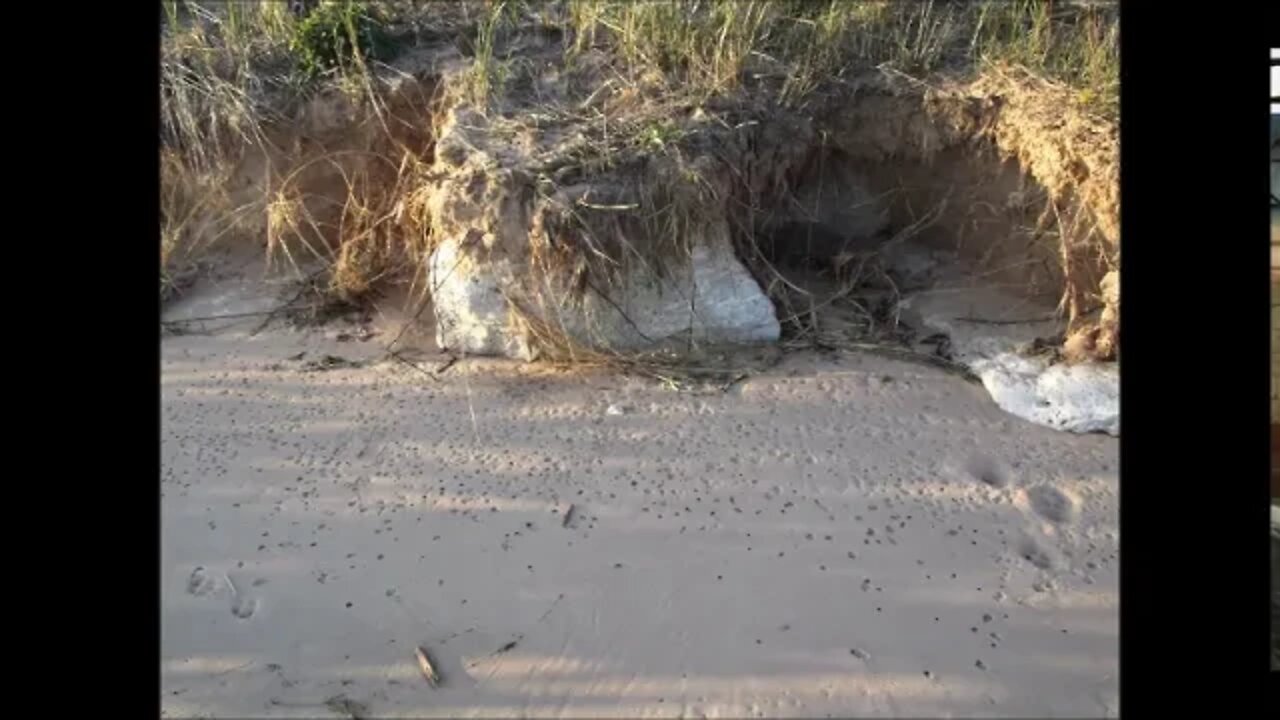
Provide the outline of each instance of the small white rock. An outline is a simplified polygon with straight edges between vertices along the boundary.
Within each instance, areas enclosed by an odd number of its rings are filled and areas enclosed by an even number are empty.
[[[624,414],[623,408],[616,404],[610,404],[606,411],[606,415],[613,416],[620,416]]]

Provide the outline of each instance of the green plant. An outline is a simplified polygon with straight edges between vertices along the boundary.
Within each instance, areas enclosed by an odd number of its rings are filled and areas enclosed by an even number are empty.
[[[499,0],[487,4],[484,13],[478,18],[474,43],[474,57],[469,79],[469,90],[471,102],[483,111],[487,108],[492,96],[500,95],[513,74],[513,60],[508,52],[499,56],[498,50],[504,36],[515,30],[527,9],[525,0]]]
[[[994,0],[901,2],[897,0],[651,0],[644,2],[613,0],[568,0],[566,58],[570,62],[588,48],[612,49],[633,78],[646,73],[667,79],[668,87],[710,96],[734,91],[746,74],[781,79],[780,98],[788,105],[801,106],[819,85],[847,73],[887,65],[897,70],[922,76],[938,71],[979,70],[984,63],[1013,64],[1074,86],[1081,100],[1109,116],[1118,109],[1118,10],[1114,4],[1076,7],[1046,0]]]
[[[1068,83],[1076,89],[1079,100],[1087,106],[1105,115],[1114,117],[1118,111],[1119,83],[1119,24],[1118,7],[1114,5],[1091,6],[1081,9],[1056,9],[1048,0],[1019,0],[1008,2],[985,1],[979,4],[971,42],[971,53],[984,61],[1021,65],[1033,71]]]
[[[659,120],[645,127],[639,134],[637,139],[640,144],[649,150],[661,152],[670,144],[679,141],[684,135],[682,129],[670,120]]]
[[[390,55],[392,46],[381,17],[365,3],[351,0],[322,4],[297,23],[289,47],[296,57],[301,72],[308,78],[314,78],[332,70],[345,68],[356,59],[383,59]]]

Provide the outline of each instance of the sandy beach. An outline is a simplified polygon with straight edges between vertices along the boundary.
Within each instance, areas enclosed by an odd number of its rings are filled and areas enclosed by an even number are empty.
[[[162,340],[162,708],[165,717],[534,717],[1115,716],[1118,710],[1118,440],[1107,436],[1067,434],[1031,424],[1000,411],[981,386],[933,368],[865,355],[793,355],[728,387],[673,387],[651,379],[479,359],[450,360],[426,346],[411,363],[386,358],[383,345],[398,326],[382,318],[299,330],[249,317]],[[268,298],[224,288],[177,305],[188,316],[269,306]],[[414,656],[424,648],[440,680],[428,685]]]

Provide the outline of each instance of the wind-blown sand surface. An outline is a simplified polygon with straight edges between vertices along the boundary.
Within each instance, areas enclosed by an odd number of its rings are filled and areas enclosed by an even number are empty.
[[[436,380],[389,359],[353,368],[308,370],[307,362],[331,354],[354,360],[381,359],[389,331],[371,341],[337,342],[334,327],[302,331],[273,327],[250,337],[259,317],[207,334],[162,340],[162,707],[168,717],[783,716],[1115,716],[1118,708],[1118,440],[1057,432],[1002,413],[981,387],[935,369],[867,356],[793,357],[722,392],[676,392],[650,381],[601,372],[566,372],[485,360],[461,360]],[[413,656],[417,645],[428,650],[443,683],[429,688]],[[183,301],[191,313],[255,306],[242,298],[237,305]]]

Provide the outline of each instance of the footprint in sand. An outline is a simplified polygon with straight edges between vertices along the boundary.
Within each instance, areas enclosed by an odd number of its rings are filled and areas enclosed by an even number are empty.
[[[1013,471],[1002,462],[992,457],[981,454],[975,454],[965,463],[964,470],[976,480],[991,487],[1004,488],[1011,484],[1013,480]]]
[[[187,590],[189,594],[202,597],[210,595],[216,588],[216,582],[202,566],[198,566],[193,571],[188,581]]]
[[[239,619],[248,619],[252,617],[257,610],[259,605],[257,598],[243,595],[236,595],[233,599],[231,609],[233,616]]]
[[[1070,523],[1074,519],[1076,511],[1076,503],[1072,498],[1057,488],[1047,485],[1039,485],[1028,489],[1026,493],[1027,499],[1033,511],[1042,517],[1052,522],[1060,524]]]
[[[228,574],[225,579],[232,595],[231,611],[234,617],[242,620],[251,618],[258,609],[260,604],[258,599],[254,595],[244,593],[239,589]],[[255,582],[255,586],[259,584]]]

